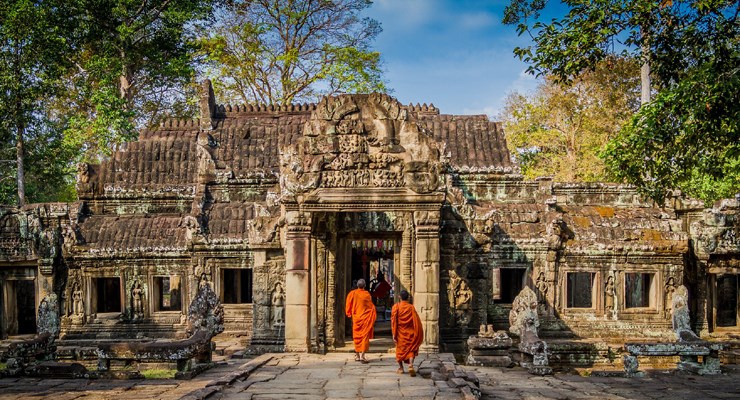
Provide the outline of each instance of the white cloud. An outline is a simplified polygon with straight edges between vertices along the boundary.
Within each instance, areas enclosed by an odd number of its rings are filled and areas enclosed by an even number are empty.
[[[375,8],[384,15],[379,19],[388,21],[400,30],[411,30],[428,23],[434,20],[438,15],[438,5],[436,0],[375,0]]]
[[[463,29],[470,30],[480,29],[485,28],[492,26],[497,22],[497,18],[493,15],[487,12],[477,12],[475,13],[464,13],[460,14],[457,18],[459,23],[459,27]]]

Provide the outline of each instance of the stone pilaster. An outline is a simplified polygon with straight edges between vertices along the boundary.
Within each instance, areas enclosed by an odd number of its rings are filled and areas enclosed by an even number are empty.
[[[440,304],[439,295],[440,287],[439,283],[440,279],[439,221],[440,215],[438,211],[425,212],[414,212],[415,234],[416,238],[415,247],[414,280],[414,304],[421,318],[424,330],[424,341],[420,350],[426,352],[439,352],[439,328]]]
[[[286,245],[286,290],[285,331],[286,351],[305,352],[309,351],[310,330],[309,300],[310,292],[309,258],[310,252],[310,216],[296,211],[290,211],[286,213],[287,220]]]

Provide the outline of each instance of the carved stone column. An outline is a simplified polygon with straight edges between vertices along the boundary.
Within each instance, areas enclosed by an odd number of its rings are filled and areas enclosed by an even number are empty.
[[[424,341],[420,349],[425,352],[439,352],[439,316],[440,266],[439,229],[440,215],[439,211],[414,212],[415,234],[416,232],[414,274],[414,304],[421,318],[424,331]]]
[[[310,282],[309,267],[310,239],[310,216],[298,211],[290,211],[286,213],[287,222],[286,243],[286,280],[285,329],[286,351],[305,352],[309,350],[309,325],[310,320],[309,309]]]

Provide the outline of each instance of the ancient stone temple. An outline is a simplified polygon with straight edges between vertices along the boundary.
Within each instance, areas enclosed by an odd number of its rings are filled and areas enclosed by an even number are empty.
[[[402,288],[410,292],[424,325],[424,351],[456,350],[484,324],[507,330],[512,302],[525,285],[536,294],[540,338],[672,339],[671,299],[675,290],[685,284],[691,295],[692,328],[704,338],[740,335],[740,224],[737,199],[724,201],[710,210],[677,194],[660,207],[641,198],[630,186],[610,184],[557,183],[547,178],[524,181],[508,153],[501,125],[483,116],[444,116],[433,106],[403,105],[390,96],[378,94],[325,97],[318,104],[285,106],[218,106],[209,82],[203,83],[200,120],[169,120],[118,150],[101,165],[80,165],[77,186],[80,201],[70,204],[42,204],[0,209],[0,284],[2,299],[0,331],[4,337],[36,332],[37,305],[51,292],[59,295],[61,342],[98,338],[184,337],[188,306],[200,285],[211,285],[224,306],[225,334],[245,336],[254,350],[330,351],[344,345],[350,331],[343,309],[345,297],[357,279],[374,280],[381,271],[393,288],[390,303]]]

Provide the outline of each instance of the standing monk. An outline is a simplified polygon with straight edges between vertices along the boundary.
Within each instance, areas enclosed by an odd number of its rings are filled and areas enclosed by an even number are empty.
[[[400,292],[401,301],[393,306],[392,310],[391,319],[392,331],[393,339],[396,344],[396,359],[399,365],[398,374],[404,374],[403,363],[409,363],[409,375],[413,377],[416,375],[413,364],[423,340],[423,330],[421,321],[413,305],[408,302],[409,294],[405,289]]]
[[[365,290],[365,280],[360,278],[357,282],[357,288],[347,294],[345,311],[347,316],[352,318],[353,339],[355,348],[355,361],[360,361],[364,363],[368,363],[365,354],[369,349],[369,340],[375,336],[373,330],[377,315],[376,310],[369,292]]]

